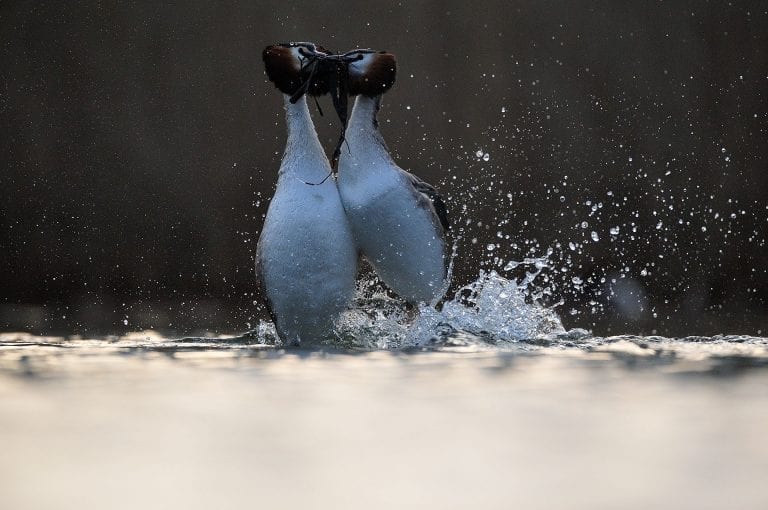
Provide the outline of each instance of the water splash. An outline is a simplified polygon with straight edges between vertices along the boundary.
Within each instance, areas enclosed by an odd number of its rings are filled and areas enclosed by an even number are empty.
[[[505,278],[494,271],[482,274],[477,280],[459,291],[459,297],[445,303],[441,313],[449,323],[458,329],[476,334],[486,335],[497,341],[511,342],[565,333],[565,329],[553,309],[541,305],[535,297],[536,293],[528,289],[541,269],[527,274],[522,284]]]
[[[563,335],[566,331],[554,310],[541,304],[542,291],[534,285],[534,279],[548,267],[546,257],[509,262],[503,269],[509,271],[524,266],[525,270],[520,279],[509,279],[494,271],[482,271],[476,280],[458,290],[452,299],[447,300],[439,308],[423,305],[416,309],[409,309],[401,300],[391,297],[375,279],[361,280],[353,308],[342,315],[337,324],[340,345],[380,349],[419,347],[451,343],[496,345]]]

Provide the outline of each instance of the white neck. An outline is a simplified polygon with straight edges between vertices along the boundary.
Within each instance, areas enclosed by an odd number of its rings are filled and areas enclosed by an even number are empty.
[[[311,118],[306,100],[306,96],[302,96],[294,105],[289,102],[290,96],[284,94],[284,105],[286,112],[287,133],[288,131],[286,146],[280,170],[280,175],[289,175],[310,182],[319,182],[331,172],[330,164],[319,140]]]
[[[346,155],[356,161],[363,159],[369,160],[374,159],[383,159],[392,163],[391,157],[381,134],[378,128],[377,115],[379,108],[380,96],[372,98],[361,95],[356,98],[346,132],[346,138],[350,154]],[[347,147],[342,147],[343,156],[347,151]]]

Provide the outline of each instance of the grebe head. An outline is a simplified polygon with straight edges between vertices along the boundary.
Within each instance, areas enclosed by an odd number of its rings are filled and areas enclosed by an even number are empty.
[[[348,61],[348,74],[347,89],[350,95],[364,95],[370,97],[374,97],[386,92],[393,86],[396,76],[396,60],[393,54],[383,51],[378,51],[367,49],[357,49],[345,53],[343,57]]]
[[[333,54],[321,46],[310,42],[293,42],[267,46],[262,54],[267,76],[282,93],[292,96],[293,103],[306,93],[315,96],[319,96],[330,93],[329,77],[336,69],[326,58]]]

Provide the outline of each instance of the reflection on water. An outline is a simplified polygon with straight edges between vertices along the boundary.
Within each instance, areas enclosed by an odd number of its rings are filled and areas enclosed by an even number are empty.
[[[553,359],[581,368],[620,369],[647,367],[660,374],[738,374],[748,369],[768,367],[768,338],[737,335],[725,335],[710,337],[692,336],[678,339],[655,336],[631,336],[595,337],[582,330],[573,330],[566,333],[510,342],[499,343],[493,338],[470,334],[465,332],[433,337],[421,345],[386,351],[352,348],[329,347],[309,349],[285,349],[259,342],[257,335],[166,338],[153,331],[138,332],[124,336],[93,339],[36,336],[24,333],[0,333],[0,374],[4,376],[23,376],[46,378],[61,377],[78,378],[82,369],[137,364],[143,369],[151,369],[151,361],[161,358],[179,365],[193,364],[221,368],[259,367],[261,360],[272,360],[272,364],[279,365],[291,359],[333,359],[353,366],[373,360],[397,359],[397,365],[444,363],[446,359],[473,366],[491,365],[512,366],[511,360],[537,365]]]
[[[233,507],[302,508],[670,508],[768,508],[768,496],[761,486],[768,475],[768,443],[764,439],[768,418],[768,338],[728,336],[705,338],[618,337],[596,338],[578,331],[512,343],[464,333],[437,337],[419,347],[389,350],[341,349],[286,350],[258,343],[253,336],[170,339],[151,332],[101,339],[43,337],[5,333],[0,338],[0,508],[210,508]]]

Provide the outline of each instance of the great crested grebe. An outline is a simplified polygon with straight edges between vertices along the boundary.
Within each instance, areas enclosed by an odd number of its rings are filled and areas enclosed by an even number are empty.
[[[349,61],[347,68],[347,91],[357,97],[346,130],[346,146],[341,152],[338,165],[338,189],[358,248],[373,267],[379,278],[397,294],[411,303],[434,303],[442,297],[447,287],[448,256],[445,235],[449,227],[445,204],[433,187],[395,164],[379,131],[377,118],[381,97],[394,83],[396,71],[395,57],[388,53],[369,50],[354,50],[344,54]]]
[[[354,293],[358,256],[351,229],[343,208],[335,180],[328,177],[332,170],[316,132],[307,105],[306,94],[321,95],[329,91],[321,67],[324,62],[314,58],[328,53],[310,42],[268,46],[262,54],[268,77],[284,95],[287,126],[287,141],[278,176],[277,187],[268,209],[256,250],[256,271],[264,297],[280,338],[285,344],[294,345],[319,342],[333,336],[334,322],[351,301]]]

